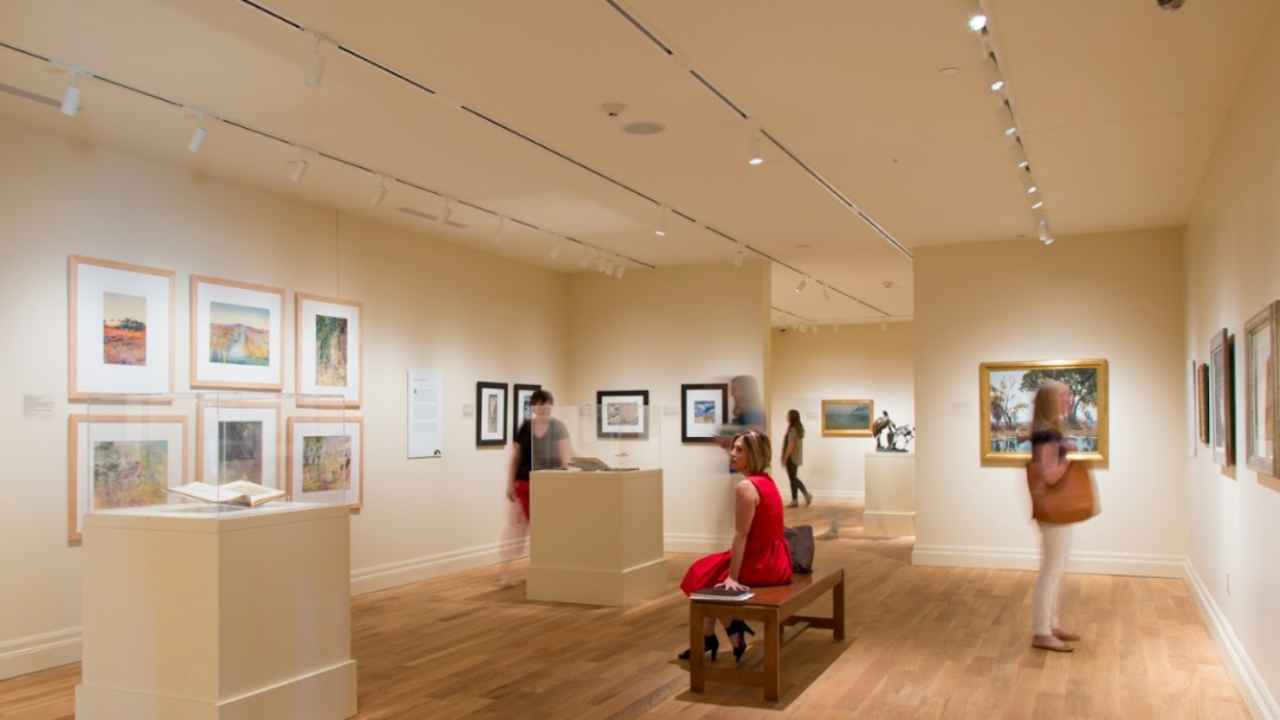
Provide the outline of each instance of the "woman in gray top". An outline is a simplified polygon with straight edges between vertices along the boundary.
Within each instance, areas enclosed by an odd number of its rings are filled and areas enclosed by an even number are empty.
[[[798,477],[798,467],[803,463],[803,442],[805,431],[797,410],[793,409],[787,413],[788,427],[784,441],[784,449],[782,456],[790,482],[792,500],[788,507],[799,507],[798,495],[803,493],[806,508],[812,503],[813,498]]]

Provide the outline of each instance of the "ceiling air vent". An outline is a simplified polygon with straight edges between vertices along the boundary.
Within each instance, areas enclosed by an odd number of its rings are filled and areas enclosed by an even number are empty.
[[[437,216],[411,207],[397,207],[396,210],[434,223],[438,220]],[[466,229],[470,226],[451,220],[445,223],[447,226],[459,229]]]
[[[665,131],[666,126],[658,122],[644,121],[637,121],[624,124],[619,127],[625,133],[636,135],[654,135],[659,134]]]

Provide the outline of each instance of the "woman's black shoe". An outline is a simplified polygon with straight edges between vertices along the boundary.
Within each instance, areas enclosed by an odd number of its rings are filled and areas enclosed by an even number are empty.
[[[733,620],[726,628],[726,634],[728,635],[734,656],[736,661],[740,660],[747,647],[745,639],[745,634],[755,635],[754,631],[744,622],[740,620]],[[738,638],[738,643],[734,645],[734,637],[736,634]]]
[[[704,635],[704,651],[711,653],[711,661],[715,662],[719,646],[719,639],[714,633],[709,635]],[[682,660],[687,660],[691,659],[691,650],[686,650],[677,657]]]

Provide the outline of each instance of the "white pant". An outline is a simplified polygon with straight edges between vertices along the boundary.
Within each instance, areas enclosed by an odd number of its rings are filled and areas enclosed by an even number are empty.
[[[1064,572],[1070,552],[1073,528],[1073,524],[1057,524],[1038,522],[1042,537],[1042,561],[1034,592],[1033,635],[1049,636],[1058,625],[1057,604],[1060,581]]]

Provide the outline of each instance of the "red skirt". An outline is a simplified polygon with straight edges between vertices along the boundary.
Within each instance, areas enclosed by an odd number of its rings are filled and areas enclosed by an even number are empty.
[[[785,539],[771,544],[762,552],[756,553],[748,552],[737,581],[749,587],[786,585],[790,583],[792,575],[789,547]],[[727,579],[731,562],[731,550],[701,558],[693,563],[681,584],[681,589],[688,595],[700,589],[714,586]]]

